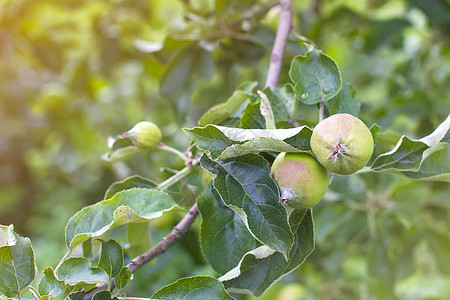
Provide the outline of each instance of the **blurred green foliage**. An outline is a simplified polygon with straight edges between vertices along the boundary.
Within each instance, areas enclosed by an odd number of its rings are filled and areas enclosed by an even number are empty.
[[[100,159],[107,150],[107,137],[122,133],[141,120],[151,120],[161,127],[164,142],[184,151],[190,141],[179,128],[195,125],[202,113],[215,104],[226,100],[237,86],[245,81],[265,81],[276,25],[277,7],[246,19],[246,14],[270,5],[270,1],[182,0],[39,0],[0,0],[0,224],[14,224],[17,232],[32,239],[39,269],[56,263],[64,253],[64,227],[70,217],[82,207],[102,199],[105,191],[112,182],[133,174],[141,174],[159,183],[170,175],[172,169],[181,169],[183,162],[166,153],[141,154],[126,163],[109,164]],[[449,189],[448,184],[414,182],[403,177],[383,174],[365,174],[335,179],[324,201],[315,208],[316,250],[306,262],[265,294],[261,299],[443,299],[450,294]],[[450,112],[450,3],[444,0],[388,0],[367,1],[345,0],[294,0],[294,30],[314,43],[337,62],[345,80],[351,83],[361,104],[360,117],[366,124],[376,123],[381,127],[376,152],[388,151],[402,134],[418,138],[430,133]],[[198,225],[194,227],[183,241],[158,259],[156,263],[137,272],[130,288],[131,294],[148,295],[182,276],[214,274],[200,253],[197,239]],[[173,212],[151,224],[152,240],[157,242],[178,220],[182,212]],[[287,70],[292,58],[304,51],[294,38],[287,49],[281,83],[289,81]],[[317,123],[317,114],[313,108],[300,104],[297,118],[307,123]],[[186,195],[188,203],[201,185],[199,175],[189,179],[190,194],[174,189],[174,198]]]

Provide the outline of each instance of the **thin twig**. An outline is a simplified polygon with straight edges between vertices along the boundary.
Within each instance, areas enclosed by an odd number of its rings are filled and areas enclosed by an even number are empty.
[[[243,18],[240,19],[231,24],[229,27],[234,28],[238,26],[244,22],[252,18],[269,10],[279,4],[278,0],[273,2],[267,3],[266,5],[259,7],[253,10],[248,11],[244,14]]]
[[[283,58],[288,39],[292,26],[292,0],[280,0],[281,9],[279,23],[274,44],[270,59],[269,69],[266,81],[266,85],[270,88],[276,87],[279,81],[280,76],[282,67]]]
[[[147,263],[166,251],[175,244],[183,237],[190,227],[194,222],[199,212],[196,204],[194,204],[180,222],[173,228],[171,232],[167,235],[157,244],[144,253],[138,256],[132,260],[127,266],[133,273]],[[98,286],[94,289],[85,294],[85,299],[91,299],[97,292],[108,289],[108,284],[103,284]],[[112,279],[110,288],[114,290],[115,284],[114,279]]]
[[[185,161],[189,160],[185,153],[182,152],[161,142],[158,143],[158,148],[162,150],[164,150],[172,153],[176,155]]]

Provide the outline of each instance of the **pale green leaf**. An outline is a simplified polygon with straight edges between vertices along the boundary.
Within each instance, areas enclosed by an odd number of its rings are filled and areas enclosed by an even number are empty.
[[[121,270],[119,274],[115,277],[115,284],[118,289],[122,289],[128,282],[128,281],[132,279],[133,275],[131,270],[128,267],[124,266]]]
[[[106,241],[99,239],[101,243],[101,251],[100,258],[98,263],[98,267],[105,271],[109,276],[111,278],[116,276],[120,272],[124,262],[122,247],[121,248],[120,244],[113,240]]]
[[[108,283],[109,279],[108,274],[101,269],[96,267],[91,267],[89,260],[83,257],[72,257],[65,260],[59,267],[56,271],[56,278],[61,281],[62,280],[66,284],[73,286],[79,284],[89,284]]]
[[[39,289],[39,293],[43,296],[56,297],[56,296],[64,294],[65,290],[65,286],[63,281],[57,279],[52,268],[46,268],[43,272],[43,276],[40,282],[38,287]]]
[[[170,210],[177,205],[168,194],[160,191],[140,188],[133,188],[117,193],[111,198],[86,207],[74,215],[69,221],[66,227],[66,242],[70,249],[74,248],[91,237],[98,237],[110,229],[117,226],[130,223],[138,223],[143,222],[160,217],[165,212]]]
[[[1,226],[3,233],[3,246],[0,246],[0,292],[9,297],[17,297],[19,293],[23,291],[35,278],[36,270],[34,252],[30,240],[22,237],[12,231],[12,227]],[[14,240],[11,235],[12,233],[14,236]]]
[[[142,223],[131,223],[127,225],[127,239],[129,246],[125,249],[129,257],[133,257],[137,256],[150,249],[151,245],[149,229],[149,222]]]
[[[199,126],[205,126],[209,124],[220,124],[234,114],[241,106],[245,101],[252,97],[252,95],[248,93],[241,90],[236,90],[233,94],[226,102],[218,104],[212,107],[202,116],[198,122]]]

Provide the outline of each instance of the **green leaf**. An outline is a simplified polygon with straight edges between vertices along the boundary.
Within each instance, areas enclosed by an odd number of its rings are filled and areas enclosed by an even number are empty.
[[[92,298],[92,300],[110,300],[114,299],[115,300],[119,298],[115,297],[112,297],[112,295],[110,291],[104,290],[96,293]]]
[[[43,276],[39,284],[38,288],[41,295],[41,296],[54,297],[64,294],[65,290],[65,286],[63,281],[57,279],[52,268],[46,268],[43,272]]]
[[[112,150],[104,155],[103,156],[102,158],[107,161],[112,162],[117,162],[124,161],[134,156],[135,155],[145,151],[144,149],[134,146],[128,146],[120,148],[113,150]]]
[[[317,50],[313,50],[304,57],[302,56],[296,56],[293,60],[289,71],[289,75],[292,81],[295,85],[295,94],[300,100],[306,104],[313,104],[329,100],[336,96],[341,88],[341,76],[340,71],[336,63],[331,58]]]
[[[219,279],[223,282],[228,291],[242,293],[250,293],[258,297],[262,295],[267,289],[285,275],[289,273],[301,265],[314,249],[314,228],[311,209],[305,210],[294,210],[291,215],[289,220],[292,231],[295,232],[295,240],[294,245],[289,253],[289,259],[287,262],[281,253],[275,252],[266,246],[262,246],[250,251],[245,255],[237,266]]]
[[[276,185],[270,176],[269,171],[269,167],[267,161],[258,155],[248,155],[226,160],[213,161],[203,155],[201,159],[202,166],[210,172],[216,175],[213,184],[223,202],[240,216],[255,238],[275,250],[283,253],[286,257],[293,244],[294,237],[289,227],[286,210],[278,201],[279,192]]]
[[[165,212],[174,208],[176,204],[168,194],[160,191],[140,188],[134,188],[117,193],[111,198],[86,207],[74,215],[69,221],[66,227],[66,242],[69,248],[73,249],[83,242],[92,237],[97,237],[114,227],[125,224],[143,222],[160,217]]]
[[[9,297],[16,297],[34,280],[36,271],[34,252],[30,240],[22,237],[12,231],[12,226],[8,226],[0,225],[0,230],[1,234],[0,239],[0,266],[0,292]]]
[[[202,217],[202,221],[200,235],[200,243],[203,253],[208,261],[215,271],[222,275],[238,264],[242,256],[247,252],[255,248],[255,241],[242,220],[233,210],[229,208],[221,201],[218,194],[209,184],[197,199],[198,208]]]
[[[348,82],[344,81],[341,89],[337,95],[332,99],[328,103],[328,107],[330,114],[347,113],[357,117],[359,112],[360,106],[359,100],[356,97],[356,93],[352,86]]]
[[[375,122],[369,129],[370,133],[371,132],[375,146],[378,140],[378,133],[380,129],[380,125],[379,127]]]
[[[132,272],[128,267],[124,266],[121,270],[119,274],[115,277],[115,284],[118,289],[122,289],[133,276]]]
[[[136,187],[137,188],[145,188],[150,189],[154,188],[158,185],[157,184],[149,179],[138,175],[134,175],[126,178],[120,181],[115,182],[109,186],[105,193],[104,199],[108,199],[114,196],[118,192]]]
[[[262,129],[266,128],[266,125],[265,120],[261,113],[260,106],[260,102],[254,103],[249,102],[246,106],[243,113],[241,118],[240,119],[240,127],[246,129],[256,129],[254,128]]]
[[[219,124],[226,120],[236,112],[241,106],[245,101],[253,96],[249,93],[245,92],[241,90],[236,90],[233,94],[226,102],[218,104],[212,107],[202,116],[198,122],[199,126],[205,126],[209,124]]]
[[[421,162],[418,169],[415,171],[403,171],[402,173],[408,177],[414,179],[428,181],[437,181],[450,182],[450,146],[444,144],[444,143],[440,143],[424,151],[424,158]]]
[[[59,267],[56,271],[56,276],[57,280],[63,280],[65,284],[73,286],[79,284],[89,284],[108,283],[109,279],[108,274],[101,269],[97,267],[91,267],[89,260],[83,257],[72,257],[65,260]]]
[[[450,114],[445,121],[438,126],[434,132],[429,135],[418,140],[414,140],[404,136],[401,137],[394,149],[378,156],[374,161],[370,170],[377,172],[385,171],[394,172],[401,172],[411,178],[427,180],[443,181],[450,182],[450,169],[448,161],[448,152],[449,142]]]
[[[290,121],[292,116],[295,112],[296,108],[296,101],[295,96],[292,90],[292,86],[289,84],[284,85],[286,86],[281,87],[277,87],[271,88],[267,87],[263,90],[264,94],[268,97],[274,116],[276,122],[285,122]]]
[[[184,128],[184,131],[195,141],[198,148],[210,152],[213,157],[217,157],[228,147],[236,143],[231,140],[217,127],[212,125],[209,125],[205,127],[196,127],[189,129]]]
[[[149,230],[149,222],[145,222],[143,223],[131,223],[127,225],[127,240],[130,246],[126,250],[127,254],[131,257],[137,256],[150,249],[151,245]]]
[[[240,156],[248,154],[268,151],[279,152],[300,152],[310,150],[310,138],[312,134],[312,130],[305,126],[287,129],[274,129],[270,130],[256,129],[243,129],[212,125],[204,127],[195,127],[191,129],[184,129],[187,134],[196,142],[197,147],[205,151],[209,151],[214,159],[218,158],[222,159]]]
[[[70,294],[68,295],[68,299],[73,300],[84,300],[84,298],[85,294],[86,294],[84,290],[80,291],[78,291]]]
[[[152,299],[190,300],[206,299],[213,300],[228,300],[234,299],[226,292],[222,283],[215,278],[204,276],[198,276],[194,277],[182,278],[171,284],[164,287],[156,292],[152,297]]]
[[[120,273],[124,261],[122,248],[119,243],[113,240],[103,241],[105,240],[98,239],[101,243],[101,251],[100,258],[98,263],[98,267],[105,271],[109,276],[110,278],[114,277]]]

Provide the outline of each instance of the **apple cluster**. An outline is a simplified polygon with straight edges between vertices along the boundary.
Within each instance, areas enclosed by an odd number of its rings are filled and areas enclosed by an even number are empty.
[[[314,156],[304,153],[280,153],[274,161],[271,170],[271,175],[280,188],[280,202],[295,209],[301,209],[310,207],[318,203],[323,197],[328,187],[329,181],[329,173],[339,175],[351,175],[366,165],[372,155],[374,147],[372,134],[365,124],[359,119],[349,114],[342,113],[330,116],[317,124],[312,134],[310,144]]]

